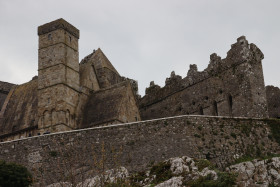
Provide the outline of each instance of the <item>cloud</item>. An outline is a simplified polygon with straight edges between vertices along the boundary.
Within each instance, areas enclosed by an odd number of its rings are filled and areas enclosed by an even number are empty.
[[[209,60],[209,55],[214,52],[224,58],[231,45],[240,35],[246,35],[249,42],[257,44],[266,57],[263,62],[265,82],[280,87],[279,78],[277,78],[278,44],[280,39],[279,35],[280,27],[278,19],[280,15],[278,10],[280,2],[276,0],[267,1],[257,0],[237,1],[223,0],[187,0],[144,0],[140,1],[132,0],[87,0],[81,1],[51,0],[47,1],[33,0],[22,1],[18,0],[8,1],[0,0],[0,63],[1,67],[0,80],[18,83],[23,83],[31,79],[37,72],[38,47],[37,28],[40,25],[62,17],[79,29],[81,34],[80,41],[80,59],[99,47],[103,50],[112,63],[122,75],[138,80],[141,95],[152,80],[162,86],[172,70],[184,77],[188,70],[189,64],[197,64],[200,71],[207,67]]]

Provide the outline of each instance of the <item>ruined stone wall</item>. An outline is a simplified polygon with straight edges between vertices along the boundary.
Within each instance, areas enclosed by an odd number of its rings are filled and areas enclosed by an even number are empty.
[[[96,91],[103,88],[107,88],[113,85],[121,82],[125,80],[121,77],[117,71],[105,55],[100,48],[95,51],[95,50],[90,54],[83,59],[80,64],[80,78],[81,86],[84,86],[92,90]]]
[[[106,89],[102,89],[98,91],[94,92],[90,95],[85,107],[83,115],[83,123],[81,128],[84,128],[96,126],[114,124],[119,123],[132,122],[136,121],[141,120],[140,113],[138,109],[137,100],[132,87],[130,81],[125,81],[121,83],[116,84]]]
[[[0,117],[0,141],[7,140],[16,139],[18,138],[32,136],[38,134],[34,131],[38,129],[37,128],[38,119],[37,114],[38,101],[37,94],[38,81],[39,80],[35,79],[27,83],[17,86],[11,91],[9,101],[7,101],[7,105],[4,111],[0,111],[4,113],[1,119]]]
[[[9,92],[14,85],[14,84],[9,83],[0,81],[0,110],[1,112],[2,107]]]
[[[261,60],[263,59],[263,53],[253,44],[249,45],[244,36],[237,39],[237,43],[233,44],[225,59],[222,59],[214,53],[210,57],[210,62],[207,68],[203,71],[199,72],[196,65],[190,65],[190,69],[186,77],[182,79],[181,77],[172,72],[170,78],[167,78],[165,86],[161,88],[152,81],[150,87],[146,89],[146,95],[140,101],[140,109],[142,119],[153,119],[161,117],[173,116],[185,114],[215,115],[222,116],[262,117],[267,117],[267,110],[266,97]]]
[[[43,172],[45,179],[58,179],[60,168],[64,168],[63,163],[66,163],[65,168],[72,169],[76,174],[81,171],[86,172],[98,168],[93,161],[95,157],[99,162],[102,157],[106,158],[105,163],[105,170],[114,167],[116,162],[113,158],[117,158],[117,165],[125,166],[130,171],[138,171],[144,168],[150,163],[161,161],[172,157],[183,156],[183,155],[195,158],[207,158],[221,168],[225,167],[228,163],[232,163],[237,158],[245,154],[256,155],[270,153],[280,153],[280,148],[279,144],[275,142],[270,124],[275,123],[279,125],[279,120],[265,120],[245,118],[210,117],[200,116],[180,116],[177,117],[124,124],[59,133],[41,136],[8,142],[0,143],[0,159],[19,163],[24,165],[36,175],[38,171]],[[49,183],[54,181],[48,180]]]
[[[269,117],[272,118],[280,118],[280,89],[278,87],[270,86],[266,86],[266,92],[268,107]]]

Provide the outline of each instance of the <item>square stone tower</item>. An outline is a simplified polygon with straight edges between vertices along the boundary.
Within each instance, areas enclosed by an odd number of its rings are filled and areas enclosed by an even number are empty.
[[[53,132],[75,129],[77,125],[75,112],[78,103],[80,82],[79,77],[79,55],[78,48],[79,30],[67,22],[63,19],[59,19],[38,27],[39,44],[38,75],[38,115],[39,119],[38,126],[40,133]]]

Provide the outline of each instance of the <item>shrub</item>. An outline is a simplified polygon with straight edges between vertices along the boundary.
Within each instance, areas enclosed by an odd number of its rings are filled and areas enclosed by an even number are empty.
[[[211,165],[210,161],[209,161],[205,159],[197,159],[199,160],[195,160],[197,166],[199,171],[201,171],[205,168]]]
[[[170,171],[171,165],[171,164],[167,162],[159,162],[159,163],[155,165],[151,168],[150,173],[152,175],[156,175],[156,177],[152,182],[152,183],[157,184],[158,184],[169,179],[173,177],[171,170]]]
[[[23,166],[13,163],[7,163],[4,161],[0,161],[0,186],[7,187],[27,187],[31,185],[32,183],[32,176],[30,172]]]
[[[269,126],[271,130],[271,132],[272,134],[268,136],[270,139],[273,139],[273,137],[280,146],[280,120],[276,119],[270,119],[268,120],[264,120]]]

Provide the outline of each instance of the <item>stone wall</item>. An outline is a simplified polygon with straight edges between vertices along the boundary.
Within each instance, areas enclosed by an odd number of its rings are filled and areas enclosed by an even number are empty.
[[[38,124],[39,131],[42,133],[63,131],[77,128],[76,110],[79,100],[80,89],[79,68],[79,53],[78,48],[79,30],[61,18],[57,20],[38,27],[39,43],[38,92],[38,115],[39,119]]]
[[[210,57],[210,62],[207,68],[203,71],[198,71],[196,65],[191,65],[187,75],[184,79],[172,72],[170,78],[167,78],[165,86],[161,88],[152,81],[150,87],[146,89],[146,95],[140,101],[140,110],[142,119],[154,119],[164,117],[188,114],[246,117],[266,117],[268,116],[263,74],[261,60],[264,58],[262,52],[253,44],[249,44],[245,37],[240,37],[228,52],[226,58],[222,59],[214,53]]]
[[[266,86],[266,91],[268,107],[269,117],[272,118],[280,118],[280,89],[278,87],[270,86]]]
[[[130,81],[125,81],[114,85],[106,89],[102,89],[91,94],[84,109],[83,118],[82,128],[86,128],[90,127],[103,125],[108,124],[125,123],[129,122],[140,121],[140,115],[137,104],[136,98],[132,87]]]
[[[7,99],[6,104],[6,108],[0,112],[4,115],[0,119],[0,139],[1,141],[5,140],[9,140],[18,138],[32,136],[37,134],[33,131],[37,129],[38,116],[37,118],[38,97],[37,99],[38,78],[24,84],[16,86],[15,88],[11,90]]]
[[[9,83],[0,81],[0,110],[1,112],[2,107],[9,92],[12,88],[14,85],[14,84]]]
[[[161,161],[170,158],[184,155],[196,158],[206,158],[216,164],[219,168],[223,168],[234,161],[237,158],[245,154],[249,154],[257,156],[261,154],[272,153],[280,153],[280,146],[273,138],[273,133],[270,126],[273,123],[280,126],[279,120],[265,120],[245,118],[237,118],[194,116],[180,116],[176,117],[132,123],[92,128],[52,134],[17,140],[9,142],[0,143],[0,159],[8,161],[20,163],[26,166],[37,176],[39,172],[47,179],[55,179],[52,181],[48,180],[48,182],[53,182],[57,180],[62,169],[66,169],[65,173],[71,171],[78,175],[80,173],[86,173],[90,171],[97,172],[99,167],[94,161],[103,161],[105,170],[113,167],[119,165],[125,166],[131,172],[141,170],[151,163]]]

